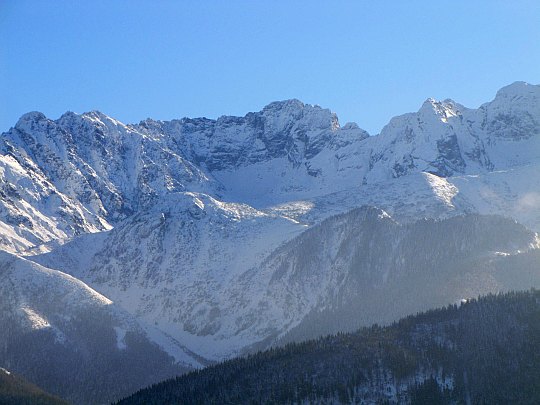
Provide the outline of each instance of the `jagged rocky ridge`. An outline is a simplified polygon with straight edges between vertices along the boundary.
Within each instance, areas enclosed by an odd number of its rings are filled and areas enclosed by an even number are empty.
[[[494,100],[476,109],[468,109],[450,100],[442,102],[426,101],[419,111],[392,119],[379,135],[371,137],[355,124],[339,125],[336,115],[325,109],[304,104],[296,100],[272,103],[258,113],[250,113],[243,117],[222,117],[216,120],[186,118],[167,122],[147,120],[135,125],[126,125],[99,112],[81,114],[67,113],[54,122],[40,113],[27,113],[1,139],[2,210],[0,216],[5,248],[13,252],[21,252],[47,242],[108,229],[139,210],[148,208],[165,195],[188,191],[205,193],[222,200],[245,203],[263,208],[293,201],[311,199],[349,190],[366,198],[362,185],[375,185],[409,175],[431,173],[446,180],[459,191],[462,180],[454,177],[481,174],[490,179],[501,171],[511,171],[538,164],[540,156],[540,87],[517,82],[500,90]],[[490,190],[497,197],[518,206],[525,187],[536,191],[534,180],[522,180],[529,183],[515,187],[508,185],[510,195],[500,195],[502,190]],[[462,208],[484,211],[474,196],[465,195]],[[390,213],[395,201],[383,201],[379,204]],[[527,225],[537,227],[539,219],[533,218]],[[500,204],[492,208],[504,213],[506,208]],[[413,209],[406,213],[416,217],[419,212]],[[428,185],[432,189],[437,199],[437,186]]]
[[[493,101],[471,110],[454,102],[427,100],[418,112],[394,118],[377,136],[371,136],[351,123],[341,126],[333,112],[294,100],[272,103],[259,112],[244,116],[163,121],[146,120],[129,126],[96,111],[83,114],[68,113],[53,121],[38,113],[28,113],[0,139],[0,247],[80,279],[145,325],[155,326],[162,337],[146,335],[170,354],[197,367],[209,360],[219,359],[272,344],[372,321],[379,310],[387,321],[402,313],[371,305],[353,289],[344,289],[340,282],[349,278],[360,289],[366,280],[352,277],[357,273],[374,276],[374,287],[390,293],[406,293],[395,288],[399,274],[392,266],[421,246],[414,238],[422,238],[422,225],[409,225],[422,218],[442,219],[469,214],[463,228],[450,221],[421,223],[428,228],[447,227],[451,243],[470,227],[519,238],[515,242],[504,238],[468,251],[455,250],[461,264],[473,262],[471,271],[460,273],[457,265],[438,278],[426,278],[431,283],[452,283],[452,292],[425,297],[425,301],[404,307],[413,311],[468,295],[536,284],[538,270],[534,260],[536,236],[515,224],[493,217],[484,219],[477,214],[497,214],[512,218],[537,232],[540,228],[540,86],[517,82],[500,90]],[[420,290],[426,286],[425,272],[442,263],[427,241],[421,271],[408,273],[406,267],[398,267],[411,278],[404,284]],[[335,256],[341,245],[358,252],[371,252],[370,231],[388,235],[378,252],[383,258],[355,262],[355,255]],[[313,252],[327,254],[318,264],[295,244],[317,245]],[[367,205],[379,207],[370,221],[362,222],[356,208]],[[366,231],[363,237],[355,229],[333,232],[344,218]],[[517,274],[509,267],[512,260],[524,264],[526,272]],[[326,313],[336,318],[333,325],[319,321]],[[330,242],[323,242],[327,231],[334,235]],[[279,263],[296,262],[294,270]],[[309,240],[320,231],[320,242]],[[335,273],[324,272],[327,264]],[[468,276],[474,283],[462,281]]]

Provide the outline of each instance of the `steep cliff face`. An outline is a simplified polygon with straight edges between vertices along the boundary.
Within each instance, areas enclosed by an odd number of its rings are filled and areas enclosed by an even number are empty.
[[[337,147],[336,142],[344,142],[341,138],[342,132],[346,132],[350,142],[354,140],[358,141],[370,136],[353,124],[341,129],[336,115],[327,109],[304,104],[298,100],[288,100],[269,104],[261,112],[250,113],[243,117],[222,116],[216,120],[202,119],[185,119],[166,122],[147,120],[142,122],[137,126],[151,134],[165,134],[172,145],[172,149],[180,150],[186,157],[213,172],[232,169],[279,158],[286,158],[293,166],[298,167],[328,147]]]

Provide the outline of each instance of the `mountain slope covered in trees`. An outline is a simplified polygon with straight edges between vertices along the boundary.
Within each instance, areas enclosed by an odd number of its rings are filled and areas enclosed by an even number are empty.
[[[67,402],[57,397],[51,395],[20,377],[13,374],[10,371],[0,368],[0,404],[5,405],[69,405]]]
[[[540,302],[540,290],[492,295],[405,318],[390,326],[382,328],[376,325],[352,333],[334,335],[263,352],[243,358],[235,359],[147,388],[118,403],[122,405],[153,404],[302,404],[370,403],[429,404],[536,404],[540,402]]]

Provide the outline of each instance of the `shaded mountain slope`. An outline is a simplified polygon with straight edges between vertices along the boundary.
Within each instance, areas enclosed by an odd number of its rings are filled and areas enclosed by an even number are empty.
[[[108,299],[69,275],[40,266],[34,263],[6,253],[0,253],[0,325],[0,365],[37,383],[46,390],[76,403],[89,404],[106,403],[137,388],[170,376],[178,375],[190,368],[186,365],[181,366],[150,339],[146,330],[133,318],[116,306]]]
[[[439,220],[423,220],[410,224],[400,224],[379,208],[363,207],[332,217],[308,229],[291,221],[284,224],[281,217],[276,218],[232,204],[224,205],[200,195],[189,195],[184,205],[164,212],[161,206],[140,216],[136,216],[115,228],[107,238],[97,240],[95,235],[85,236],[50,253],[32,259],[71,273],[124,306],[132,314],[160,327],[191,350],[210,360],[218,360],[278,342],[295,341],[368,325],[374,322],[391,322],[405,315],[469,297],[517,288],[540,287],[540,263],[532,258],[517,258],[538,247],[538,235],[514,221],[496,216],[469,215]],[[511,260],[522,260],[522,267],[516,268]],[[236,221],[230,221],[229,215],[239,215]],[[89,246],[96,250],[87,256]]]

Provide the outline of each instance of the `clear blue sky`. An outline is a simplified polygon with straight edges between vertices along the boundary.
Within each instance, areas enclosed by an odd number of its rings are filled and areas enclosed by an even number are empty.
[[[374,0],[366,1],[153,1],[50,1],[0,0],[0,131],[8,130],[24,112],[38,110],[55,119],[67,110],[82,112],[96,109],[129,123],[149,117],[160,119],[203,116],[214,118],[225,114],[239,115],[258,110],[271,101],[293,98],[330,108],[338,114],[341,122],[354,121],[375,135],[392,116],[416,110],[427,97],[452,98],[471,108],[491,99],[499,88],[516,80],[540,84],[540,4],[539,0],[523,1],[397,1]]]

